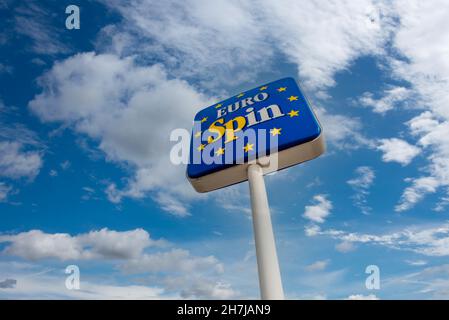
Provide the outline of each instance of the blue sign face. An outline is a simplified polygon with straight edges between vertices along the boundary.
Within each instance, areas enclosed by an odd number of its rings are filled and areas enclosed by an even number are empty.
[[[188,178],[200,178],[248,161],[291,148],[312,141],[321,135],[321,128],[308,102],[293,78],[285,78],[244,92],[199,111],[195,116],[191,142],[190,159],[187,169]]]

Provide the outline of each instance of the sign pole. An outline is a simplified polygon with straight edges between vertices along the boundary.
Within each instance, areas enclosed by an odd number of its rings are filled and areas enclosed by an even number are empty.
[[[261,298],[263,300],[283,300],[284,296],[280,272],[276,250],[274,236],[273,232],[267,195],[263,175],[262,167],[258,164],[251,164],[248,168],[248,178],[250,191],[253,223],[256,251],[258,270]]]

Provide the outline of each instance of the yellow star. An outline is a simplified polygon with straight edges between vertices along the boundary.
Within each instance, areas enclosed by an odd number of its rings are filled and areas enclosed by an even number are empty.
[[[247,145],[243,147],[244,151],[247,153],[250,151],[254,150],[253,149],[254,144],[247,143]]]
[[[268,87],[266,86],[262,86],[260,89],[260,91],[266,90]]]
[[[290,101],[294,101],[298,100],[298,97],[296,96],[291,96],[287,99]]]
[[[205,146],[204,144],[200,144],[200,146],[196,149],[199,151],[200,151],[204,150]]]
[[[277,89],[278,92],[282,92],[286,91],[287,87],[281,87]]]
[[[299,110],[292,110],[288,113],[287,114],[291,117],[298,116],[299,114]]]
[[[244,93],[240,93],[240,94],[236,96],[239,98],[244,96]]]
[[[201,120],[201,124],[202,123],[206,122],[208,118],[207,117],[203,117]]]
[[[221,148],[221,147],[215,152],[217,156],[218,155],[223,155],[225,152],[225,148]]]
[[[218,104],[214,107],[217,109],[221,107],[222,105],[223,104]]]
[[[281,133],[282,128],[274,128],[270,130],[270,132],[272,135],[273,136],[280,135]]]
[[[196,137],[194,138],[197,138],[201,136],[201,131],[197,131],[199,132],[196,132],[194,136]]]

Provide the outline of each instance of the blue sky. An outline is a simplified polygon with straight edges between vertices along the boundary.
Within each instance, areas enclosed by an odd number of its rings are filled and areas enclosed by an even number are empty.
[[[278,1],[180,1],[113,0],[95,1],[0,1],[0,253],[0,298],[257,298],[259,294],[247,182],[207,194],[197,194],[185,179],[185,166],[170,163],[170,132],[180,127],[189,130],[195,112],[220,100],[268,82],[291,76],[301,83],[322,123],[328,149],[325,156],[266,177],[285,295],[291,299],[375,299],[448,298],[449,250],[449,61],[449,5],[444,1]],[[67,30],[65,8],[72,3],[80,7],[80,30]],[[77,264],[81,273],[80,290],[67,290],[65,267]],[[367,290],[365,267],[376,264],[380,270],[380,290]]]

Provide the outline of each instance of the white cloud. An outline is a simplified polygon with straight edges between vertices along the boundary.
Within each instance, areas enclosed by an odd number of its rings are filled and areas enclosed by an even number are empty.
[[[248,186],[244,184],[239,184],[228,187],[215,192],[211,195],[217,203],[222,208],[228,212],[235,212],[242,213],[252,220],[252,211],[251,211],[249,194],[247,191]],[[275,212],[274,208],[271,208],[271,214],[274,214]]]
[[[64,233],[57,233],[53,234],[45,233],[40,230],[33,230],[13,235],[0,235],[0,243],[7,243],[2,253],[10,255],[16,256],[31,260],[37,260],[49,258],[58,259],[64,261],[68,260],[115,259],[128,259],[139,256],[145,248],[153,245],[157,245],[158,242],[151,240],[149,235],[144,229],[137,229],[129,231],[118,232],[104,228],[100,230],[74,236]]]
[[[176,216],[183,217],[191,215],[188,211],[186,204],[180,201],[174,197],[166,193],[157,193],[157,194],[154,199],[159,206],[164,210],[171,213]]]
[[[431,177],[422,177],[413,179],[412,185],[406,188],[403,193],[401,197],[400,201],[395,207],[395,212],[400,212],[408,210],[414,206],[417,203],[422,200],[425,195],[429,193],[434,193],[440,185],[440,183],[435,177],[429,176]]]
[[[153,286],[152,287],[140,285],[125,285],[106,283],[97,283],[90,281],[86,281],[82,276],[79,290],[68,290],[64,284],[64,278],[59,274],[48,274],[48,269],[34,274],[30,274],[22,272],[20,273],[15,272],[16,282],[14,289],[0,291],[0,298],[5,299],[78,299],[86,300],[89,299],[100,300],[104,299],[121,300],[174,299],[179,298],[179,295],[170,295],[165,292],[164,288]]]
[[[365,166],[360,167],[356,168],[355,172],[357,176],[354,178],[347,181],[347,182],[353,189],[357,193],[353,195],[354,206],[359,207],[363,214],[370,214],[371,208],[367,204],[367,197],[369,194],[369,189],[373,183],[375,178],[375,174],[372,168]]]
[[[274,39],[291,61],[298,65],[299,74],[303,76],[306,86],[312,88],[320,88],[335,85],[333,75],[337,72],[348,67],[350,63],[360,55],[379,53],[380,44],[385,40],[386,33],[382,27],[381,8],[372,1],[344,1],[340,2],[326,1],[305,2],[289,1],[265,1],[266,8],[265,13],[267,26],[272,30]],[[303,16],[299,20],[297,16]]]
[[[180,293],[181,297],[185,299],[190,299],[194,298],[201,299],[231,299],[235,298],[238,294],[237,290],[232,289],[231,285],[228,283],[208,281],[205,281],[202,279],[195,278],[192,282],[192,280],[188,281],[189,285],[184,289]]]
[[[152,1],[134,0],[132,1],[104,1],[105,4],[119,11],[124,18],[124,23],[119,27],[108,26],[104,31],[101,38],[104,45],[105,38],[110,37],[109,49],[112,48],[121,54],[156,52],[160,60],[177,76],[188,77],[193,75],[205,85],[222,87],[226,83],[237,83],[252,79],[264,70],[260,66],[270,66],[275,55],[273,44],[287,57],[288,61],[298,66],[299,74],[308,88],[321,89],[335,84],[333,77],[335,73],[349,67],[350,63],[361,55],[378,54],[382,45],[389,35],[389,21],[386,15],[382,13],[382,5],[375,1],[368,0],[335,2],[326,0],[299,3],[291,0],[277,1],[270,0],[242,2],[238,1],[216,1],[212,4],[203,0],[193,0],[180,3],[175,1],[166,1],[157,4]],[[223,19],[224,16],[233,18]]]
[[[379,99],[373,98],[373,94],[368,92],[364,93],[362,97],[358,101],[363,105],[361,106],[370,107],[373,109],[373,112],[383,114],[392,109],[399,103],[407,100],[411,95],[411,91],[404,87],[393,87],[388,89],[383,92],[383,96]]]
[[[305,234],[310,237],[315,236],[320,234],[321,230],[321,228],[317,225],[312,224],[312,225],[305,226]]]
[[[227,283],[198,277],[169,277],[160,285],[144,286],[146,285],[126,285],[114,284],[114,280],[107,283],[95,282],[91,280],[87,281],[82,276],[79,290],[69,290],[65,288],[62,275],[49,275],[44,273],[31,275],[27,274],[16,274],[17,280],[14,290],[0,290],[0,298],[35,299],[70,299],[95,300],[127,300],[190,299],[231,299],[236,297],[238,293]]]
[[[32,182],[38,174],[43,164],[43,155],[45,147],[38,137],[36,133],[30,130],[22,124],[13,121],[16,111],[16,107],[12,106],[7,106],[0,100],[0,177],[8,182],[0,181],[0,202],[8,202],[8,197],[19,192],[16,184],[20,181],[10,181],[23,179],[23,182]]]
[[[183,272],[185,273],[198,272],[206,270],[219,273],[223,272],[223,266],[214,256],[198,257],[191,256],[189,251],[181,249],[172,249],[171,251],[152,254],[145,254],[135,259],[128,260],[121,268],[125,273],[145,273],[149,272],[153,273],[158,272]]]
[[[51,24],[55,16],[50,12],[45,11],[40,3],[36,3],[31,1],[24,5],[17,6],[14,11],[15,27],[14,31],[18,34],[28,37],[32,43],[31,48],[35,53],[40,54],[53,55],[62,53],[66,53],[70,51],[68,47],[60,38],[60,29]]]
[[[134,168],[134,175],[123,188],[111,183],[107,195],[112,202],[120,202],[123,197],[141,198],[150,194],[161,203],[163,208],[179,216],[187,216],[188,206],[186,200],[195,196],[185,181],[182,169],[169,166],[166,140],[170,129],[190,126],[194,109],[208,104],[208,100],[185,82],[176,79],[194,80],[202,86],[219,88],[225,90],[231,85],[249,81],[262,71],[260,65],[270,65],[275,54],[266,43],[275,43],[291,62],[298,65],[299,75],[313,92],[334,85],[333,74],[346,68],[360,55],[380,53],[379,47],[389,32],[383,30],[382,8],[370,0],[355,3],[351,1],[336,3],[324,1],[298,5],[295,1],[286,1],[282,5],[277,2],[265,1],[254,3],[258,8],[257,13],[250,9],[252,5],[234,1],[219,1],[212,4],[197,0],[180,3],[171,1],[156,4],[152,1],[136,0],[130,2],[114,1],[104,3],[117,10],[124,17],[122,25],[106,27],[99,38],[111,41],[110,45],[98,45],[118,54],[121,58],[111,55],[79,54],[57,64],[39,80],[44,91],[30,102],[31,109],[44,121],[60,121],[98,141],[109,160],[127,164]],[[330,142],[351,147],[370,142],[358,133],[360,121],[339,115],[327,115],[322,118]],[[135,54],[144,61],[150,51],[160,64],[149,67],[138,67],[128,55]],[[173,116],[161,120],[162,111]],[[305,10],[309,13],[303,19],[297,19]],[[225,14],[234,19],[218,19]],[[163,193],[155,194],[151,191],[163,189]],[[339,125],[343,119],[346,125]]]
[[[433,210],[437,212],[443,212],[449,204],[449,197],[442,197],[436,205]],[[446,192],[449,193],[449,191]]]
[[[408,265],[415,266],[423,266],[427,265],[427,261],[423,260],[407,260],[405,261]]]
[[[29,274],[30,270],[40,265],[35,264],[25,267],[15,266],[20,263],[10,261],[4,265],[0,263],[0,273],[17,280],[17,285],[14,292],[19,296],[33,298],[46,296],[50,298],[65,296],[72,298],[83,299],[148,298],[185,298],[222,299],[235,297],[239,294],[227,283],[220,280],[224,272],[224,265],[214,256],[200,256],[192,255],[187,249],[175,248],[164,240],[153,240],[145,230],[139,229],[118,232],[104,228],[97,231],[92,231],[74,236],[63,233],[50,234],[37,230],[10,235],[0,235],[0,242],[4,248],[1,254],[36,261],[51,259],[55,259],[67,264],[67,261],[74,261],[84,271],[83,263],[95,261],[95,262],[107,260],[109,264],[103,265],[106,269],[110,266],[115,270],[121,270],[120,279],[124,277],[130,281],[137,274],[150,280],[153,286],[131,285],[124,286],[111,284],[92,283],[90,274],[85,270],[81,279],[81,289],[75,293],[66,291],[60,275],[48,277],[44,274],[52,270],[38,273],[34,276]],[[49,283],[39,288],[37,284],[42,284],[46,278]],[[57,279],[59,284],[52,286]],[[56,260],[51,266],[58,265]]]
[[[396,74],[411,83],[413,87],[423,99],[423,103],[433,111],[442,116],[449,118],[447,88],[449,83],[447,77],[449,73],[449,62],[444,57],[449,54],[449,48],[445,45],[449,40],[447,15],[449,11],[449,4],[443,0],[437,0],[425,2],[399,0],[394,3],[394,12],[398,19],[399,23],[393,38],[393,46],[408,60],[402,61],[394,61],[392,65]],[[434,8],[438,8],[437,13]]]
[[[327,112],[324,108],[319,107],[315,109],[322,125],[326,141],[339,149],[346,150],[359,148],[363,146],[368,147],[372,147],[375,143],[360,133],[362,125],[359,119],[337,114]]]
[[[6,116],[4,117],[0,117],[0,140],[15,142],[25,146],[29,146],[35,148],[44,148],[43,144],[35,132],[29,129],[22,124],[14,122],[9,120],[7,116],[12,113],[16,112],[15,107],[11,106],[4,106],[4,110],[0,109],[0,113],[4,112]]]
[[[39,172],[42,165],[41,153],[38,151],[25,151],[23,146],[20,142],[0,141],[0,176],[13,179],[26,178],[30,180],[33,180]]]
[[[303,217],[317,223],[323,223],[329,214],[332,208],[332,201],[328,200],[326,195],[319,194],[314,196],[313,199],[315,203],[314,205],[309,205],[305,207],[305,211]]]
[[[343,241],[335,245],[335,249],[340,252],[343,253],[347,253],[355,250],[356,248],[356,246],[351,242],[347,241]]]
[[[449,110],[448,106],[449,102],[449,62],[445,57],[449,55],[449,48],[446,44],[449,40],[449,22],[447,18],[449,11],[449,3],[443,0],[425,1],[410,1],[400,0],[395,2],[392,12],[398,22],[392,40],[393,49],[399,53],[400,58],[390,59],[390,65],[395,77],[408,82],[417,102],[415,108],[424,110],[420,115],[412,119],[408,123],[410,131],[419,139],[419,143],[428,153],[428,166],[424,169],[429,172],[430,178],[438,182],[439,186],[449,186]],[[411,180],[412,186],[404,191],[403,200],[408,192],[416,202],[422,199],[425,193],[437,191],[436,183],[432,183],[431,187],[425,187],[424,192],[420,192],[418,197],[414,196],[414,191],[419,190],[414,186],[419,183],[420,178]],[[414,203],[410,205],[399,206],[406,209],[411,208]]]
[[[334,229],[324,230],[316,227],[313,233],[309,232],[309,227],[305,229],[307,236],[327,236],[337,240],[345,242],[378,245],[398,250],[404,250],[413,252],[428,256],[449,256],[449,221],[436,227],[432,226],[413,226],[401,229],[400,231],[378,235],[374,234],[369,234],[349,232]]]
[[[377,149],[383,152],[382,160],[385,162],[395,162],[399,163],[404,166],[409,164],[421,151],[418,147],[412,145],[402,139],[394,138],[388,139],[380,139]]]
[[[439,32],[448,28],[445,16],[447,5],[444,0],[431,5],[398,1],[393,4],[382,1],[344,1],[336,3],[326,0],[298,4],[293,1],[262,1],[246,3],[235,1],[219,1],[212,4],[199,0],[186,1],[181,4],[172,0],[157,4],[152,1],[135,0],[129,1],[103,1],[106,5],[118,11],[123,17],[122,24],[106,27],[99,37],[97,47],[117,53],[122,59],[116,59],[133,71],[153,70],[157,67],[138,67],[125,57],[136,54],[140,61],[148,61],[148,52],[152,53],[152,59],[163,65],[161,82],[180,83],[176,78],[184,79],[224,95],[229,88],[245,82],[248,86],[279,57],[279,52],[298,68],[298,76],[316,97],[324,96],[323,90],[335,84],[334,74],[346,69],[360,56],[378,55],[388,63],[396,78],[407,81],[407,85],[388,88],[379,100],[366,96],[364,102],[379,112],[385,112],[401,101],[408,106],[410,101],[416,102],[412,107],[416,109],[429,109],[441,125],[438,135],[445,142],[444,130],[449,114],[447,110],[448,64],[445,58],[447,49],[440,44],[446,43],[446,32]],[[124,197],[142,198],[180,175],[182,170],[167,170],[166,162],[159,157],[148,162],[144,151],[148,150],[134,137],[143,130],[139,125],[134,128],[127,126],[120,132],[112,132],[111,127],[122,127],[134,118],[145,119],[140,109],[128,105],[128,97],[121,91],[115,94],[118,84],[134,93],[139,90],[125,82],[132,82],[126,75],[114,81],[102,81],[103,76],[122,75],[123,71],[104,72],[105,55],[101,55],[89,62],[85,56],[66,60],[59,69],[66,68],[70,70],[57,81],[58,70],[54,66],[49,75],[54,81],[42,81],[47,88],[54,86],[64,91],[58,102],[74,101],[69,109],[64,107],[57,120],[74,123],[76,129],[98,140],[109,159],[135,166],[135,176],[123,187],[111,185],[109,198],[117,202]],[[329,141],[342,148],[365,146],[375,147],[373,142],[360,134],[361,122],[346,116],[328,114],[323,110],[322,121]],[[90,87],[108,92],[117,106],[108,119],[91,116],[101,110],[88,111],[96,102],[83,101],[77,93]],[[439,179],[449,168],[447,153],[449,143],[437,145],[435,134],[428,137],[428,147],[433,150],[428,169],[431,175]],[[193,195],[183,183],[173,183],[164,193],[164,208],[174,208],[173,213],[183,216],[188,208],[177,205]],[[385,151],[384,160],[408,164],[419,150],[409,145],[405,152],[395,153]],[[401,55],[401,59],[392,59],[388,50],[383,49],[387,44]],[[48,90],[40,102],[56,105]],[[204,99],[188,99],[196,106],[202,106]],[[80,71],[74,79],[66,76],[81,66]],[[143,85],[156,82],[134,77]],[[434,6],[441,8],[441,12],[434,17]],[[223,15],[235,17],[232,19],[218,19]],[[178,118],[192,119],[182,113]],[[309,14],[298,20],[305,10]],[[115,59],[110,59],[111,65],[116,67]],[[166,153],[152,146],[161,155]],[[257,5],[258,11],[249,10]],[[196,91],[184,83],[191,92]],[[90,90],[91,97],[98,97]],[[61,87],[60,82],[68,84]],[[163,174],[153,175],[155,171]]]
[[[119,232],[103,228],[103,229],[73,236],[66,233],[57,233],[53,234],[45,233],[40,230],[33,230],[13,235],[0,235],[0,243],[5,243],[3,254],[20,257],[28,260],[57,259],[62,261],[75,260],[122,260],[126,261],[119,268],[125,272],[130,273],[180,272],[188,273],[195,271],[207,270],[218,273],[223,273],[223,266],[214,256],[200,257],[191,255],[189,251],[183,249],[175,248],[168,251],[153,253],[144,253],[146,249],[150,248],[167,246],[167,241],[151,239],[147,231],[140,229]]]
[[[328,265],[330,261],[328,260],[319,260],[305,267],[306,270],[309,271],[313,272],[316,271],[321,271],[325,270]]]
[[[447,289],[449,285],[448,277],[449,271],[449,265],[445,264],[440,264],[442,265],[429,267],[416,271],[415,270],[411,273],[395,276],[383,281],[383,289],[390,288],[398,295],[402,294],[405,296],[409,295],[411,291],[415,294],[415,299],[425,299],[446,300],[449,298],[449,294]]]
[[[375,178],[375,174],[372,168],[366,166],[363,166],[356,168],[355,172],[357,175],[356,177],[352,179],[347,181],[348,184],[355,188],[357,188],[368,189],[373,183]]]
[[[179,216],[187,216],[187,209],[183,204],[185,200],[198,197],[185,179],[185,167],[172,165],[169,158],[170,145],[169,138],[171,130],[178,128],[190,128],[195,110],[208,105],[209,101],[186,82],[174,79],[168,79],[162,67],[157,65],[146,67],[137,66],[131,58],[119,58],[113,55],[105,54],[83,53],[72,57],[54,65],[52,69],[39,80],[44,91],[29,103],[30,109],[44,121],[60,121],[70,126],[76,131],[98,141],[98,147],[105,153],[108,160],[123,164],[128,164],[134,171],[134,177],[129,179],[126,185],[121,189],[114,184],[110,185],[107,191],[109,199],[114,202],[120,202],[123,197],[142,198],[157,190],[159,194],[153,194],[155,200],[160,202],[163,208]]]

